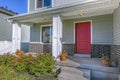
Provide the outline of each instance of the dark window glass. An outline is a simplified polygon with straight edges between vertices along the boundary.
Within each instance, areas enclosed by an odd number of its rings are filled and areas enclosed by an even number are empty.
[[[42,0],[37,0],[37,8],[41,8],[42,6]]]
[[[46,26],[48,27],[42,27],[42,42],[44,43],[48,43],[52,42],[52,27]]]
[[[37,0],[37,8],[47,7],[51,7],[51,0]]]

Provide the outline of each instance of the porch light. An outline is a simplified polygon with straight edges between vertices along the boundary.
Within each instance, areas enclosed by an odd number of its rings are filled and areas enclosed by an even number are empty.
[[[81,13],[78,15],[82,16],[85,14]]]

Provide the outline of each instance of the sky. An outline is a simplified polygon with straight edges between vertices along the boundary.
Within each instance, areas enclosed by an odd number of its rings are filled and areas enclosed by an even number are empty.
[[[9,10],[13,10],[11,11],[15,12],[19,14],[26,13],[27,11],[27,0],[0,0],[0,7],[3,7],[8,9]]]

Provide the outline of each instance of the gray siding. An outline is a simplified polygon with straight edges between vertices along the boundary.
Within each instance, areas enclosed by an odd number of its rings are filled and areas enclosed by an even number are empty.
[[[72,44],[70,43],[74,44],[74,22],[76,22],[88,20],[92,20],[92,44],[112,44],[112,35],[113,31],[112,33],[113,21],[113,17],[110,13],[109,15],[105,15],[92,17],[84,18],[77,19],[67,20],[63,21],[63,43],[65,43]]]
[[[93,21],[92,22],[92,44],[112,44],[112,35],[113,31],[112,33],[113,21],[113,17],[110,13],[109,15],[95,16],[96,17],[81,18],[77,19],[65,20],[63,22],[63,38],[62,40],[64,44],[74,44],[74,22],[89,20]],[[40,26],[42,25],[46,25],[49,23],[45,23],[41,24],[35,24],[34,27],[31,27],[31,37],[30,41],[33,42],[40,42]]]
[[[112,44],[113,33],[112,28],[113,30],[113,16],[111,15],[106,15],[102,16],[94,17],[93,19],[92,28],[93,26],[92,30],[92,34],[93,38],[92,36],[93,42],[93,44]]]
[[[21,28],[21,42],[29,42],[30,40],[30,26],[24,25],[22,25]]]
[[[33,42],[40,42],[40,25],[39,24],[35,24],[35,26],[34,24],[32,28],[31,26],[30,33],[30,41]]]
[[[32,28],[31,26],[30,33],[30,41],[33,42],[40,42],[41,35],[41,31],[40,33],[41,29],[40,31],[42,25],[48,25],[52,24],[52,22],[48,22],[46,23],[42,23],[34,24]]]
[[[118,45],[120,45],[120,5],[119,8],[115,10],[114,14],[113,15],[113,44]]]
[[[53,4],[55,4],[52,6],[56,7],[57,6],[61,6],[70,4],[73,5],[71,4],[76,4],[80,3],[91,2],[87,0],[53,0]]]
[[[10,16],[0,13],[0,41],[5,41],[3,40],[12,41],[12,26],[9,22],[5,20],[8,16],[9,17]]]

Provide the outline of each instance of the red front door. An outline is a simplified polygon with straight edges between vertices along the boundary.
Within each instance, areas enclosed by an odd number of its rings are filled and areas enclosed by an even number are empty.
[[[91,26],[90,28],[91,24],[90,22],[83,22],[81,23],[76,23],[75,26],[75,53],[82,54],[90,54],[91,52]]]

